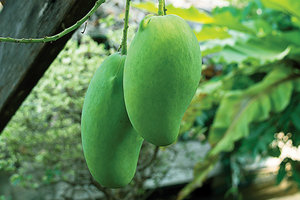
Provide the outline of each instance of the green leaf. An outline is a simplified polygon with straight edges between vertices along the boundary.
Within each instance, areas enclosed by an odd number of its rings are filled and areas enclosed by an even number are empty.
[[[233,46],[235,42],[235,40],[231,38],[227,38],[229,39],[219,40],[218,39],[212,40],[206,41],[206,42],[200,45],[201,51],[203,57],[208,55],[220,52],[227,46]]]
[[[172,4],[166,6],[167,12],[167,14],[175,14],[179,16],[188,21],[196,22],[206,24],[211,23],[215,20],[213,18],[204,12],[199,11],[197,8],[193,7],[193,6],[187,9],[174,7]],[[132,5],[133,7],[147,11],[151,13],[157,13],[158,7],[156,6],[158,5],[151,2],[147,2],[143,3],[133,3]]]
[[[260,37],[267,36],[265,35],[271,34],[271,33],[273,30],[272,26],[266,21],[262,19],[253,19],[255,20],[250,20],[243,22],[243,25],[247,27],[253,31],[254,34],[255,32],[257,36]]]
[[[300,1],[296,0],[262,0],[263,4],[267,7],[284,12],[285,13],[292,15],[300,19]]]
[[[235,34],[231,37],[226,39],[217,39],[204,41],[200,46],[201,50],[202,56],[206,56],[210,54],[217,53],[223,51],[225,48],[233,46],[239,41],[243,41],[245,42],[247,41],[252,37],[247,34]],[[217,55],[213,57],[213,58],[217,56]],[[213,59],[216,60],[218,59]]]
[[[300,92],[300,81],[298,78],[294,83],[295,90],[299,92]]]
[[[281,152],[278,146],[277,146],[273,148],[269,147],[268,152],[268,156],[275,157],[279,157],[281,154]]]
[[[298,129],[300,132],[300,105],[298,105],[294,110],[292,114],[291,115],[291,119],[293,123],[297,130]]]
[[[228,32],[226,28],[222,28],[214,26],[209,27],[205,26],[205,28],[204,26],[200,32],[196,32],[195,34],[198,40],[198,41],[202,41],[214,39],[223,39],[230,38],[231,36]]]
[[[240,63],[251,60],[256,61],[261,65],[269,62],[273,62],[277,60],[281,60],[290,53],[291,49],[286,42],[281,41],[277,41],[278,39],[269,38],[265,38],[257,39],[259,38],[254,38],[244,42],[242,41],[237,42],[234,46],[225,46],[223,50],[213,58],[217,62],[236,63]]]
[[[274,126],[271,122],[271,120],[270,120],[257,124],[256,124],[250,127],[250,132],[249,136],[242,140],[241,145],[238,151],[242,154],[247,154],[245,153],[251,154],[252,158],[254,159],[256,158],[258,154],[262,154],[268,151],[268,147],[270,143],[274,140],[274,134],[276,130]]]
[[[260,122],[267,119],[269,116],[270,112],[280,112],[287,106],[290,100],[293,89],[293,82],[298,79],[300,79],[300,76],[294,76],[287,67],[277,67],[264,78],[264,80],[243,91],[238,91],[230,92],[224,96],[222,100],[209,134],[209,140],[213,146],[204,159],[196,164],[194,172],[194,180],[181,190],[178,197],[178,200],[182,200],[195,189],[201,186],[206,177],[216,164],[219,156],[221,152],[227,152],[232,150],[236,141],[248,135],[250,124],[254,122]],[[269,134],[265,139],[269,142]]]
[[[296,182],[299,188],[300,184],[300,172],[299,174],[298,170],[295,165],[296,165],[295,161],[292,168],[292,177],[295,182],[296,180]]]
[[[300,27],[300,19],[296,17],[292,17],[291,19],[295,26],[296,26]]]
[[[223,62],[230,64],[231,63],[242,63],[242,62],[247,60],[250,56],[243,52],[238,51],[235,47],[230,46],[226,46],[222,51],[213,58],[217,63],[220,62],[222,63]],[[235,46],[240,46],[244,44],[238,44]]]
[[[270,112],[280,112],[288,105],[293,89],[293,79],[290,79],[289,74],[285,68],[279,68],[273,70],[263,81],[255,85],[244,91],[237,91],[228,93],[223,99],[217,113],[209,134],[209,142],[214,146],[209,153],[212,156],[216,155],[223,151],[231,151],[234,146],[234,142],[248,135],[249,133],[249,125],[253,122],[259,122],[267,119]]]
[[[282,35],[278,35],[280,36],[278,37],[286,41],[291,44],[293,44],[299,46],[300,46],[300,31],[298,30],[295,30],[291,31],[287,31],[280,34]]]
[[[286,171],[285,169],[287,162],[286,160],[285,160],[281,162],[280,167],[278,171],[278,173],[276,179],[276,184],[280,184],[282,180],[283,180],[286,175]]]
[[[237,17],[232,15],[232,13],[228,11],[220,13],[214,15],[214,21],[211,23],[213,24],[221,26],[224,26],[230,29],[239,31],[249,33],[256,33],[250,28],[249,28],[241,23]]]

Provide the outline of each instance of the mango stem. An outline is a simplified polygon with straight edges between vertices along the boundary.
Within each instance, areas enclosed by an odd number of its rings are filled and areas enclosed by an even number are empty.
[[[163,16],[164,14],[164,0],[159,0],[158,14],[159,16]]]
[[[124,21],[123,35],[122,42],[120,47],[121,49],[121,55],[126,55],[127,53],[127,37],[129,25],[128,24],[129,19],[130,3],[131,0],[126,0],[125,16]]]

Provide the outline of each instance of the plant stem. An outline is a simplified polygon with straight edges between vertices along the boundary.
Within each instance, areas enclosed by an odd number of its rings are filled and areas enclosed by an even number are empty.
[[[163,16],[164,14],[164,0],[159,0],[158,14],[158,15]]]
[[[130,3],[131,0],[126,0],[126,6],[124,22],[123,35],[121,46],[121,53],[122,55],[126,55],[127,53],[127,35],[129,26],[128,23],[129,19]]]
[[[166,14],[167,8],[166,10],[165,0],[163,0],[163,5],[164,15],[168,15]]]
[[[55,35],[51,36],[47,36],[43,38],[34,38],[24,39],[26,38],[19,39],[8,37],[0,37],[0,42],[5,42],[24,43],[42,43],[55,41],[59,39],[69,33],[75,30],[81,26],[84,22],[88,20],[88,19],[97,9],[101,4],[105,2],[105,0],[98,0],[95,4],[93,8],[81,19],[75,23],[75,24],[61,32]]]

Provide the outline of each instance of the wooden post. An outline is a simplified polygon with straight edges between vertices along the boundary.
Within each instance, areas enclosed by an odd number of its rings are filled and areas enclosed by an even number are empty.
[[[26,44],[6,43],[0,43],[0,135],[1,132],[24,100],[58,54],[62,49],[72,34],[69,34],[55,42],[51,43]],[[18,0],[6,0],[3,10],[0,13],[0,36],[8,36],[16,38],[34,38],[52,35],[61,32],[64,28],[72,25],[86,14],[94,5],[97,0],[45,0],[41,1],[35,0],[30,1]]]

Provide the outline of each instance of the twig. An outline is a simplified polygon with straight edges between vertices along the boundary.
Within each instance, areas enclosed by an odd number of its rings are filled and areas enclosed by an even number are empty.
[[[98,189],[103,192],[107,199],[110,200],[116,200],[116,199],[107,189],[103,187],[91,177],[91,183]]]
[[[159,151],[159,147],[157,145],[154,150],[153,156],[152,157],[150,161],[139,168],[140,171],[142,171],[146,169],[148,166],[149,168],[149,164],[150,166],[154,160],[155,160],[157,156]]]

